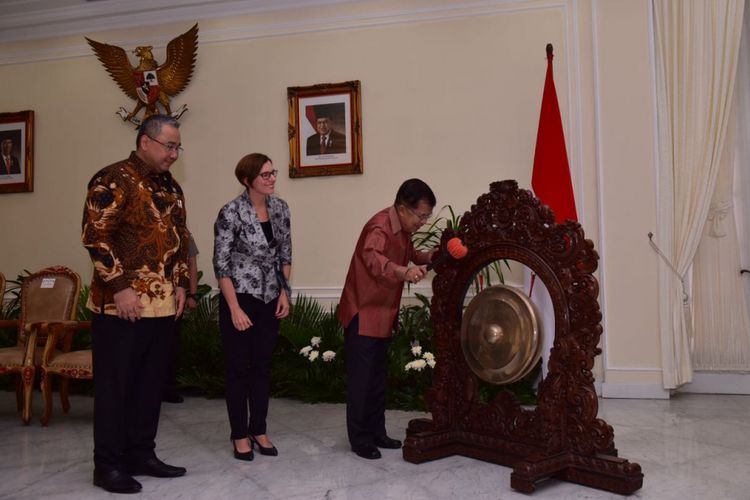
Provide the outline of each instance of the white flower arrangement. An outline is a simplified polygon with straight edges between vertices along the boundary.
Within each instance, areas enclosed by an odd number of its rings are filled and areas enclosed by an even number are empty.
[[[324,351],[321,356],[320,350],[321,338],[316,336],[310,339],[310,345],[303,347],[299,352],[299,354],[307,358],[312,363],[320,357],[324,362],[329,362],[336,358],[336,353],[330,350]]]
[[[430,352],[426,352],[422,353],[422,348],[418,342],[414,342],[411,347],[411,354],[417,358],[407,363],[404,367],[405,371],[422,371],[425,367],[434,368],[436,363],[434,355]]]
[[[406,371],[413,370],[418,371],[422,371],[425,367],[427,364],[425,360],[423,359],[417,359],[407,363],[405,367]]]

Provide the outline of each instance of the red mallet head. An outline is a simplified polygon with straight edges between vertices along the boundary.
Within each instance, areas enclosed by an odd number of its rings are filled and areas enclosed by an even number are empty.
[[[464,245],[460,238],[454,237],[449,240],[446,245],[447,250],[451,257],[455,259],[461,259],[466,256],[468,252],[468,248]]]
[[[447,253],[443,253],[427,265],[427,270],[431,270],[434,266],[449,257],[458,260],[463,258],[468,254],[468,249],[458,237],[454,237],[449,240],[446,245]]]

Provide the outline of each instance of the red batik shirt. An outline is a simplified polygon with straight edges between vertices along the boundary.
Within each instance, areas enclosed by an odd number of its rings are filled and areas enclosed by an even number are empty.
[[[417,252],[411,241],[411,235],[403,231],[395,208],[391,206],[375,214],[366,224],[361,233],[352,257],[337,313],[339,320],[345,328],[355,315],[359,313],[359,335],[384,338],[392,336],[397,317],[404,284],[404,278],[410,262],[425,264],[430,261],[430,252]]]

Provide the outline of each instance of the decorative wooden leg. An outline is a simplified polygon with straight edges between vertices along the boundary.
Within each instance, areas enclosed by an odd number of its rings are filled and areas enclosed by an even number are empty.
[[[31,417],[31,411],[33,391],[33,385],[35,370],[34,366],[25,366],[22,372],[23,386],[23,399],[22,420],[25,425],[29,424]]]
[[[69,397],[68,399],[69,391],[69,378],[64,376],[60,379],[60,396],[62,408],[63,412],[67,414],[70,408]]]
[[[53,405],[51,389],[51,378],[44,368],[41,368],[41,382],[40,382],[44,407],[43,413],[41,417],[41,423],[43,426],[47,426],[52,412],[52,405]]]
[[[18,374],[16,381],[16,395],[17,411],[21,413],[23,406],[23,380],[21,374]]]

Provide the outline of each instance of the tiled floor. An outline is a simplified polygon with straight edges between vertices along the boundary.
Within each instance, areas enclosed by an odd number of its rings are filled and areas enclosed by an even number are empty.
[[[224,401],[191,397],[182,405],[163,404],[157,447],[158,455],[169,463],[189,468],[187,476],[175,479],[137,478],[143,483],[143,493],[131,497],[153,499],[453,499],[612,499],[624,497],[559,481],[546,481],[530,496],[511,490],[509,468],[458,456],[417,465],[403,461],[400,450],[384,450],[382,460],[366,461],[349,452],[345,428],[345,409],[343,405],[310,405],[288,400],[272,400],[268,424],[269,434],[280,451],[279,457],[257,456],[252,463],[232,459]],[[632,498],[659,499],[750,499],[750,396],[679,395],[670,400],[601,400],[599,416],[615,428],[616,444],[622,457],[641,464],[645,475],[644,486]],[[73,397],[71,413],[62,416],[58,400],[49,428],[39,426],[39,393],[35,395],[34,419],[29,427],[22,426],[15,412],[14,393],[0,392],[0,499],[88,499],[109,497],[108,493],[92,486],[92,399],[81,396]],[[403,439],[407,421],[423,414],[389,410],[386,418],[390,435]]]

